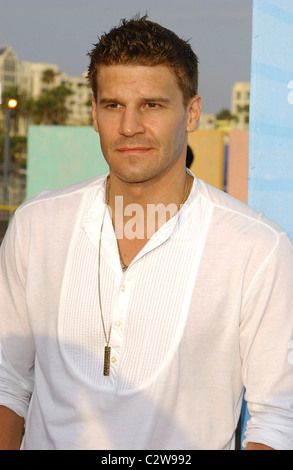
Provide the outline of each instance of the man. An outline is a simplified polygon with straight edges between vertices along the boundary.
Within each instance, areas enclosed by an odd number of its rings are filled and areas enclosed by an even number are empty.
[[[1,435],[2,447],[19,448],[25,419],[24,449],[233,449],[244,389],[251,417],[244,446],[248,449],[292,449],[293,375],[288,346],[292,340],[293,270],[292,244],[280,228],[240,202],[196,179],[185,167],[188,134],[196,129],[202,101],[197,93],[197,58],[188,44],[173,33],[143,17],[126,21],[103,36],[90,54],[89,78],[93,91],[93,117],[95,130],[99,132],[102,151],[109,166],[109,175],[59,191],[43,193],[18,209],[1,249],[1,330],[2,357],[0,373]]]

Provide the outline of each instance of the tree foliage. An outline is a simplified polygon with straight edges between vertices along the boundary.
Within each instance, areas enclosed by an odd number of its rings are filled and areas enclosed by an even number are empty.
[[[42,124],[61,125],[65,124],[66,119],[68,114],[68,110],[66,104],[66,100],[67,96],[71,94],[71,90],[62,84],[58,86],[44,91],[43,91],[39,98],[34,101],[33,110],[33,118],[36,124]]]
[[[42,81],[46,84],[51,86],[42,91],[42,92],[38,98],[34,99],[25,92],[19,90],[18,86],[13,86],[4,90],[2,97],[5,110],[8,100],[12,98],[17,99],[18,105],[13,111],[12,115],[14,119],[15,125],[20,116],[24,117],[28,123],[48,125],[64,125],[68,114],[68,110],[66,104],[66,98],[71,94],[71,90],[63,84],[57,86],[53,86],[56,73],[52,69],[48,69],[43,72]]]

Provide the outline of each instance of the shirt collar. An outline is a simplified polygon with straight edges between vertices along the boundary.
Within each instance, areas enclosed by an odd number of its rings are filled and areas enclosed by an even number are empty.
[[[93,244],[98,250],[101,233],[102,221],[105,213],[103,232],[102,247],[101,255],[106,259],[113,257],[113,253],[118,251],[116,238],[109,211],[106,206],[106,185],[108,174],[100,181],[96,191],[96,196],[92,204],[86,213],[82,220],[82,227]],[[149,240],[133,261],[135,262],[147,253],[165,242],[170,238],[175,235],[176,231],[179,230],[182,221],[188,213],[191,204],[195,197],[196,193],[197,181],[193,173],[187,170],[194,178],[193,185],[189,197],[178,213],[165,223],[160,228]]]
[[[90,206],[82,219],[81,226],[85,231],[91,241],[95,247],[98,247],[100,234],[101,224],[106,205],[105,204],[105,199],[107,175],[99,181],[93,203]]]

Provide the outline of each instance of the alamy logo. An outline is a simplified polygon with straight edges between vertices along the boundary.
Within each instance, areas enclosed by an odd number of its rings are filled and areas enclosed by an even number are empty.
[[[178,212],[182,205],[178,208],[176,204],[171,203],[166,206],[163,204],[147,204],[146,211],[140,204],[134,203],[123,206],[123,196],[115,196],[115,215],[114,219],[115,231],[117,239],[121,239],[124,237],[130,240],[135,239],[144,239],[146,236],[149,240],[159,227],[164,224]],[[108,209],[112,219],[112,212],[110,207],[108,205]],[[128,219],[124,225],[124,218]]]

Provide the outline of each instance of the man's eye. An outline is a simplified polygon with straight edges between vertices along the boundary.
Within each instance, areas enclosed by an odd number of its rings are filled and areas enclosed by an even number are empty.
[[[146,106],[148,109],[154,109],[159,108],[159,104],[155,103],[147,103]]]
[[[107,105],[107,108],[110,109],[116,109],[121,106],[122,105],[120,105],[117,103],[111,103]]]

